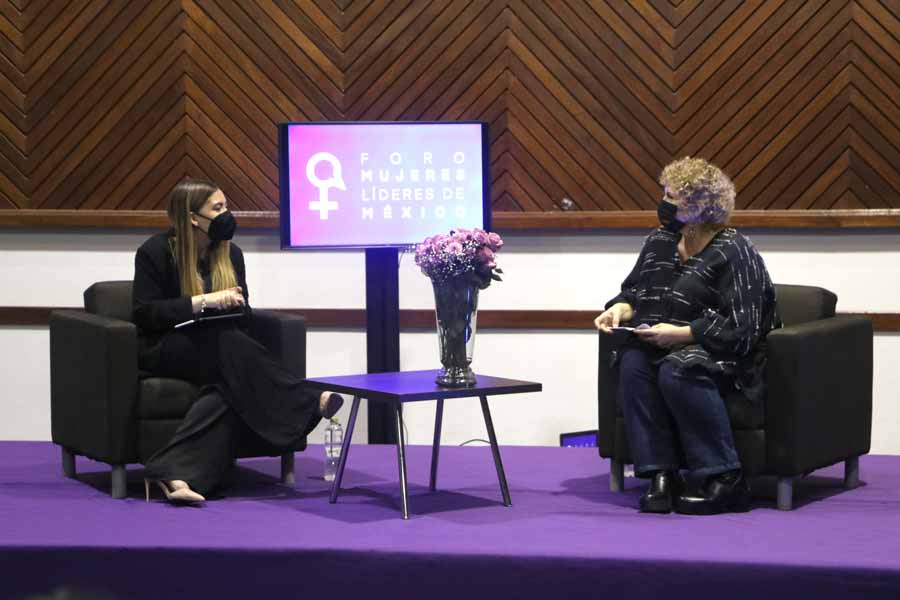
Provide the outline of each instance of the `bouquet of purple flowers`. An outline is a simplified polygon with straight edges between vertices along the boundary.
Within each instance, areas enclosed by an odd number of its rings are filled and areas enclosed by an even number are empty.
[[[473,356],[479,291],[488,287],[492,281],[500,281],[501,271],[495,261],[495,253],[501,249],[503,242],[499,235],[476,228],[472,230],[460,229],[427,238],[415,248],[415,262],[432,281],[434,292],[437,328],[442,368],[435,379],[439,386],[460,387],[475,385],[477,379],[470,366]]]
[[[499,235],[476,228],[471,230],[458,229],[446,234],[439,234],[427,238],[415,247],[415,262],[428,277],[437,285],[460,280],[466,281],[482,289],[487,288],[492,281],[501,281],[502,270],[495,263],[495,254],[503,247],[503,241]]]

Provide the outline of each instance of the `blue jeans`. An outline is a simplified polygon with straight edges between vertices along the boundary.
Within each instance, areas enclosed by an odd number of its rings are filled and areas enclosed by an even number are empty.
[[[704,371],[697,369],[684,370],[669,361],[658,362],[662,355],[635,348],[623,348],[620,355],[620,373],[617,400],[622,410],[636,475],[646,477],[659,470],[675,470],[686,468],[699,476],[707,476],[741,468],[739,462],[727,413],[717,382]]]

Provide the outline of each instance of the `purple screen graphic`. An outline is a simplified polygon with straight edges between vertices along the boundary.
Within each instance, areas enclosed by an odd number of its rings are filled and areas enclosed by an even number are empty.
[[[428,236],[455,228],[483,227],[484,205],[482,126],[478,123],[417,123],[379,124],[361,123],[357,124],[300,124],[287,126],[286,148],[289,224],[287,246],[298,247],[407,245],[416,243]]]
[[[597,438],[598,432],[594,430],[592,431],[566,433],[560,434],[560,446],[565,447],[597,447],[598,440]]]

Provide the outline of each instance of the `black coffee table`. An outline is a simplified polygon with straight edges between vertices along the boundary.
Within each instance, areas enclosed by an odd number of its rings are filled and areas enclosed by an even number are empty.
[[[511,506],[511,500],[487,400],[487,396],[535,392],[543,390],[540,383],[478,375],[476,385],[465,388],[444,388],[435,384],[436,370],[428,370],[354,375],[308,379],[307,383],[313,388],[353,395],[352,407],[343,442],[341,454],[329,501],[334,504],[338,497],[361,398],[365,398],[370,401],[387,402],[392,405],[396,416],[398,461],[401,490],[403,519],[409,519],[404,434],[402,410],[403,403],[428,400],[437,400],[429,489],[436,490],[438,460],[440,443],[443,403],[445,399],[467,397],[479,397],[502,493],[504,506]]]

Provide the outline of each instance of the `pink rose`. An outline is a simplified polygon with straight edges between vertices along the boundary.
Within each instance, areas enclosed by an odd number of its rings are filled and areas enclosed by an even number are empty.
[[[488,242],[493,250],[497,251],[501,249],[503,245],[503,242],[501,238],[498,234],[492,232],[488,234],[489,242]]]
[[[485,246],[479,250],[476,256],[479,263],[482,267],[488,268],[492,268],[496,267],[496,263],[494,261],[494,252],[490,248]]]
[[[459,242],[455,241],[451,241],[451,242],[447,244],[445,248],[446,252],[453,254],[458,254],[462,252],[463,248]]]
[[[480,245],[484,245],[489,244],[489,237],[485,231],[479,229],[475,229],[473,235],[474,241]]]

